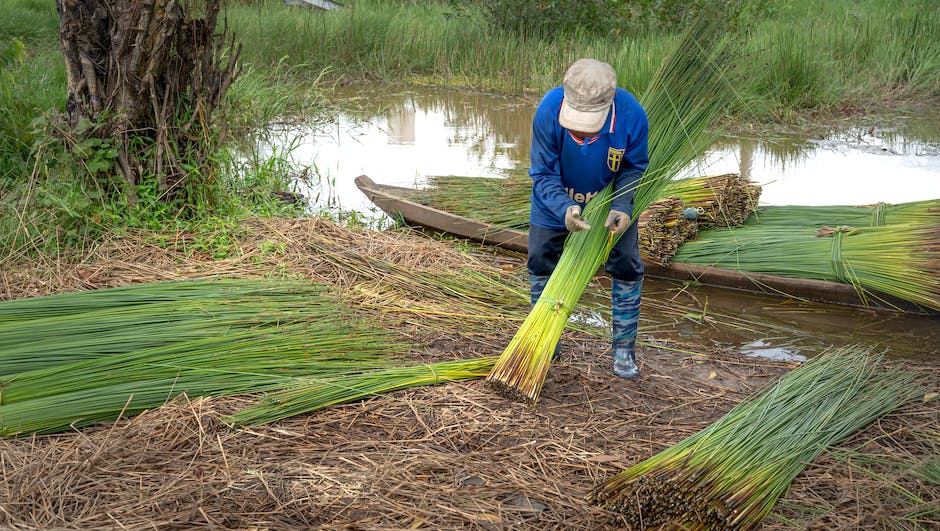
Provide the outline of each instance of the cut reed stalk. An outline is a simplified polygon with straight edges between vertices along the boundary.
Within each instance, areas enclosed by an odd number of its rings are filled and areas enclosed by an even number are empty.
[[[794,226],[778,226],[786,223],[780,215],[774,224],[755,223],[732,229],[710,231],[683,245],[676,257],[675,261],[728,268],[757,273],[848,283],[855,287],[862,301],[875,300],[891,305],[885,294],[929,308],[940,309],[940,225],[913,224],[858,228],[845,227],[823,231],[794,222]]]
[[[612,192],[609,184],[587,204],[582,217],[591,226],[591,230],[571,233],[566,241],[564,251],[541,296],[487,377],[489,385],[508,398],[534,403],[539,395],[557,343],[576,303],[599,267],[605,260],[614,241],[612,234],[603,224],[609,210],[609,202]],[[565,271],[565,276],[558,275],[557,271]],[[597,252],[598,247],[605,250],[601,253]],[[594,257],[590,263],[587,257]]]
[[[338,376],[302,378],[294,379],[287,388],[264,395],[258,403],[224,418],[226,422],[246,426],[257,426],[292,416],[319,410],[330,406],[347,403],[398,390],[419,386],[438,385],[443,383],[485,377],[493,367],[497,357],[485,357],[476,359],[452,361],[406,367],[384,368]]]
[[[742,178],[737,174],[725,174],[716,176],[680,179],[672,181],[668,187],[668,193],[680,197],[687,207],[695,208],[698,212],[698,229],[737,226],[744,222],[757,210],[761,187]]]
[[[202,280],[154,283],[32,298],[0,303],[0,376],[119,353],[232,334],[273,324],[286,325],[316,316],[319,309],[316,303],[323,291],[322,287],[295,283],[260,283],[255,281]]]

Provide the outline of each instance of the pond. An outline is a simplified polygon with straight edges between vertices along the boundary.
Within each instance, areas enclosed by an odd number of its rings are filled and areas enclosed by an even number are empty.
[[[512,172],[524,173],[527,169],[532,117],[536,103],[532,100],[435,88],[387,89],[380,90],[345,89],[336,94],[346,105],[359,107],[356,112],[338,113],[333,121],[315,126],[299,125],[272,130],[265,147],[294,145],[290,156],[298,166],[309,167],[317,178],[310,183],[300,183],[299,193],[320,200],[311,205],[312,209],[343,209],[382,217],[352,183],[355,177],[365,173],[378,183],[420,187],[428,176],[445,175],[500,177]],[[940,198],[940,108],[900,114],[813,138],[779,134],[750,137],[742,135],[722,139],[705,157],[687,170],[688,175],[711,175],[736,171],[763,186],[762,205],[815,205],[893,203]]]
[[[338,113],[330,123],[272,128],[260,151],[289,148],[292,163],[307,169],[308,180],[297,182],[297,192],[312,200],[311,210],[329,212],[340,218],[351,214],[378,228],[391,221],[363,196],[352,180],[365,173],[378,183],[402,186],[422,186],[430,175],[499,177],[527,171],[532,117],[536,103],[530,99],[426,87],[397,89],[383,88],[343,88],[337,95],[350,112]],[[761,205],[859,205],[883,202],[894,203],[940,198],[940,108],[897,113],[813,137],[779,133],[752,136],[740,134],[723,138],[701,159],[687,169],[687,175],[711,175],[736,171],[762,186]],[[891,352],[908,357],[940,355],[940,321],[936,317],[908,316],[760,297],[704,288],[690,289],[650,280],[646,290],[650,303],[644,307],[644,329],[664,338],[691,338],[737,348],[742,354],[795,360],[830,344],[858,343],[876,347],[891,347]],[[671,303],[691,310],[681,319],[663,308]]]

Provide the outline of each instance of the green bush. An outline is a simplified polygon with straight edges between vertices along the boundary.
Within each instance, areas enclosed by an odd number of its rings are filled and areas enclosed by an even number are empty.
[[[5,42],[0,42],[0,149],[3,153],[5,158],[10,157],[23,156],[27,155],[29,142],[28,131],[32,117],[29,106],[20,95],[12,69],[20,65],[25,57],[25,47],[21,41],[15,38]]]

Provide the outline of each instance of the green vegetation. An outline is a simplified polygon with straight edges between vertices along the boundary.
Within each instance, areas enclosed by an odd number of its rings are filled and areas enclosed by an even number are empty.
[[[689,20],[715,15],[729,40],[747,34],[736,48],[735,96],[749,107],[748,121],[797,120],[809,113],[838,113],[860,108],[873,109],[901,99],[934,101],[940,95],[940,24],[930,1],[863,0],[851,3],[816,0],[757,2],[749,0],[727,0],[718,3],[635,0],[622,2],[609,0],[545,2],[451,0],[412,2],[364,0],[332,12],[286,6],[281,0],[242,0],[228,5],[225,22],[243,46],[242,73],[230,90],[224,121],[240,137],[276,117],[314,117],[329,109],[328,88],[333,83],[376,83],[413,81],[537,95],[556,84],[573,58],[592,56],[612,63],[626,88],[640,95]],[[199,190],[181,203],[167,202],[164,192],[146,186],[134,191],[140,200],[135,205],[110,190],[115,151],[106,141],[95,143],[57,125],[65,103],[65,75],[58,43],[58,19],[53,3],[42,0],[8,0],[0,5],[0,243],[5,255],[73,250],[111,231],[155,227],[201,231],[204,221],[281,213],[296,216],[302,207],[273,202],[274,193],[290,189],[292,178],[286,164],[270,164],[271,157],[285,161],[287,154],[235,156],[228,146],[216,156],[220,174],[199,176]]]
[[[937,199],[887,207],[883,205],[872,208],[840,207],[767,207],[753,219],[738,227],[701,232],[696,239],[684,243],[674,258],[676,262],[714,266],[750,272],[847,283],[854,287],[863,301],[876,300],[885,294],[929,308],[940,309],[940,288],[936,281],[940,273],[940,240],[937,233]]]

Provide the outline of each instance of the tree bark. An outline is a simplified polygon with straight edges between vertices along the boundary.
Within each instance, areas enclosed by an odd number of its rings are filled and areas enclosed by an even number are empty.
[[[113,170],[126,182],[130,200],[136,186],[148,179],[156,179],[157,187],[166,198],[184,195],[194,173],[204,178],[213,174],[209,156],[219,140],[219,130],[211,127],[211,118],[238,72],[237,61],[240,49],[233,40],[226,41],[226,30],[215,33],[221,0],[192,0],[181,3],[176,0],[56,0],[60,21],[60,42],[66,66],[68,89],[66,111],[70,126],[81,134],[110,139],[120,153]]]

